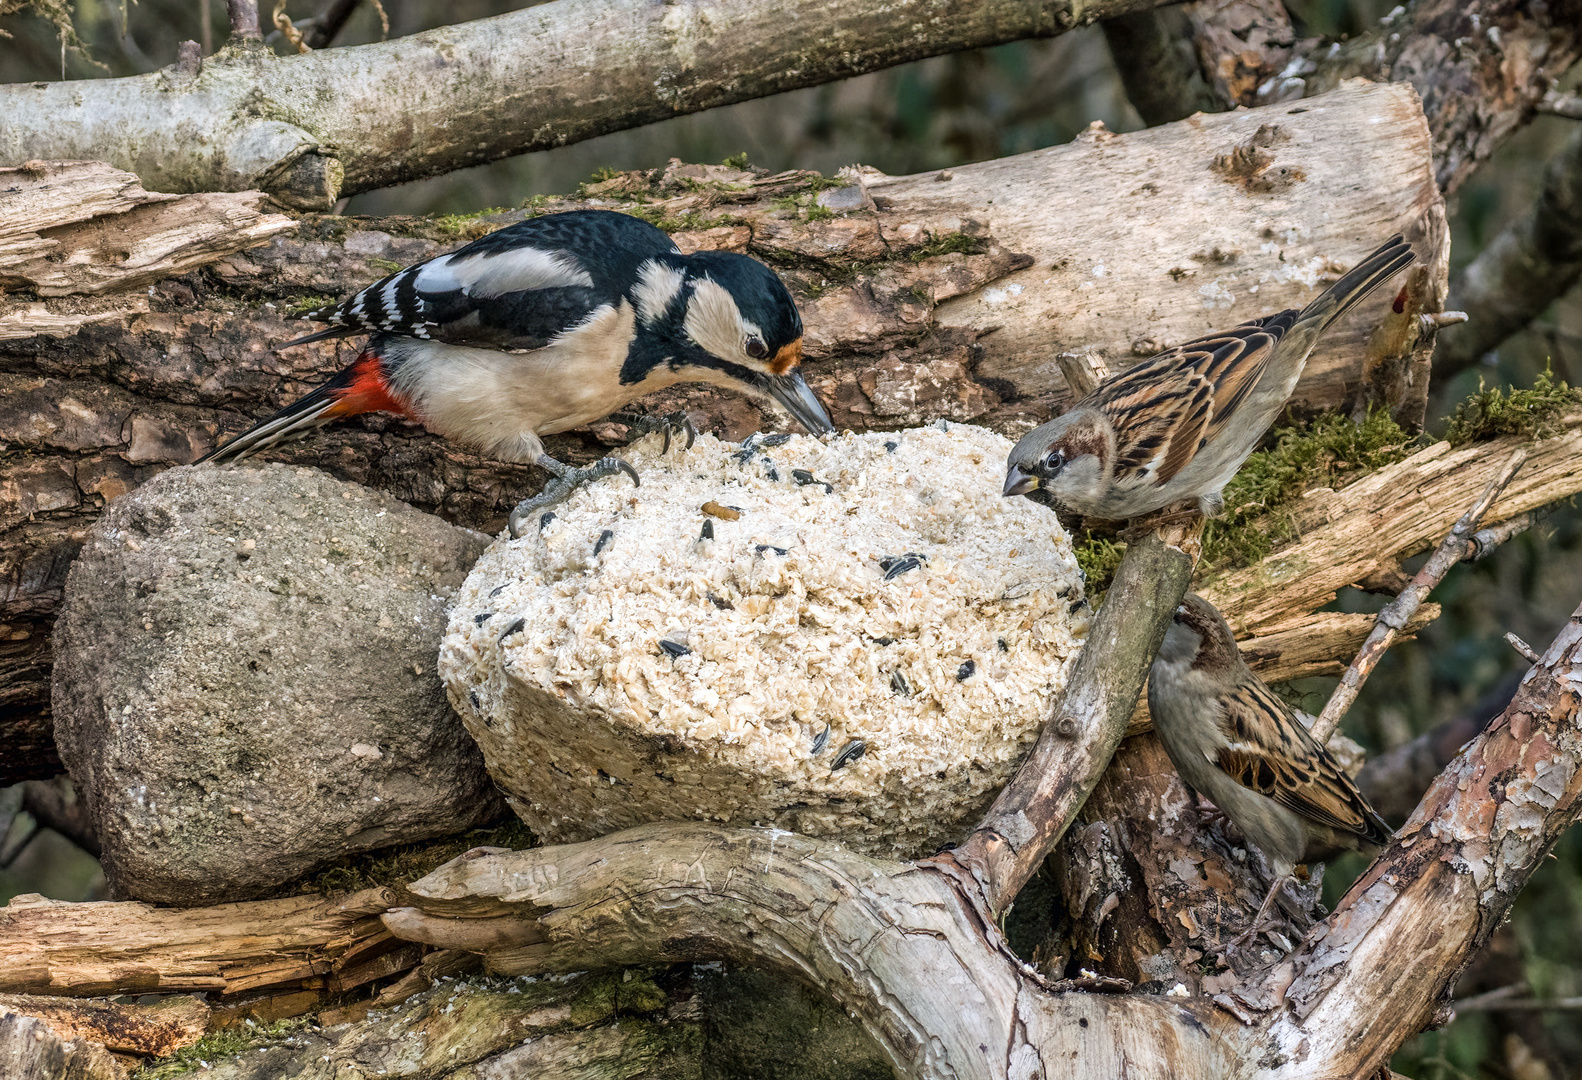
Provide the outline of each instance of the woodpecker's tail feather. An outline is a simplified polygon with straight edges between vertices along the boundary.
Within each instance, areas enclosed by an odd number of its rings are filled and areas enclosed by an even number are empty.
[[[326,383],[207,454],[196,463],[222,464],[243,460],[266,448],[299,438],[339,418],[378,411],[409,415],[404,403],[391,392],[379,354],[366,349],[353,363]]]
[[[1320,333],[1352,308],[1386,280],[1413,262],[1417,255],[1401,234],[1396,234],[1340,278],[1301,312],[1297,319],[1298,324],[1316,325],[1316,331]]]
[[[335,326],[300,337],[275,346],[276,351],[304,344],[328,339],[345,337],[368,332],[362,328],[339,326]],[[303,318],[311,318],[319,313],[314,313]]]

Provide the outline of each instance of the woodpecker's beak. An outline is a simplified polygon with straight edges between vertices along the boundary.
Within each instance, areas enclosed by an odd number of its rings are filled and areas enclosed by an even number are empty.
[[[1025,472],[1018,466],[1012,464],[1008,469],[1002,493],[1004,497],[1023,495],[1041,487],[1041,479]]]
[[[811,434],[818,435],[831,432],[835,429],[824,407],[799,373],[793,372],[783,375],[762,375],[758,383],[773,399],[781,405]]]

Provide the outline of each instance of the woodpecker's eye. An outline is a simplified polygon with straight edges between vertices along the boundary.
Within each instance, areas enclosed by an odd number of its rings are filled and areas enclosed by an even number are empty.
[[[746,353],[754,359],[765,359],[769,354],[769,350],[764,341],[754,335],[746,339],[744,346]]]
[[[1058,474],[1066,463],[1062,452],[1057,449],[1050,451],[1041,463],[1041,469],[1047,475],[1052,477]]]

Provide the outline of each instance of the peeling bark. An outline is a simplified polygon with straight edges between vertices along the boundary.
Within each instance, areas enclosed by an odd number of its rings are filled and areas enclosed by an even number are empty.
[[[417,963],[417,956],[393,970],[378,960],[403,945],[383,932],[374,916],[397,901],[393,891],[378,887],[335,900],[309,896],[190,909],[160,908],[138,902],[65,903],[33,895],[15,897],[0,912],[0,992],[80,997],[119,993],[190,992],[239,993],[266,989],[359,986],[371,970],[379,978]]]
[[[62,1039],[83,1039],[100,1044],[113,1051],[144,1056],[166,1056],[199,1040],[206,1031],[210,1010],[206,1004],[191,996],[173,996],[153,1005],[127,1005],[104,1001],[83,1001],[58,997],[0,994],[0,1013],[9,1012],[41,1019]]]
[[[1330,918],[1309,934],[1295,955],[1263,978],[1261,987],[1282,1005],[1268,1029],[1271,1054],[1292,1063],[1291,1076],[1367,1075],[1385,1064],[1395,1045],[1373,1034],[1381,1029],[1408,1032],[1422,1028],[1451,996],[1457,977],[1505,917],[1516,896],[1563,831],[1582,814],[1582,611],[1580,607],[1524,680],[1508,708],[1438,778],[1394,841],[1353,885]]]
[[[1493,525],[1582,491],[1582,474],[1575,466],[1582,449],[1582,411],[1573,411],[1555,420],[1556,435],[1535,441],[1517,435],[1453,449],[1448,442],[1435,443],[1399,463],[1384,468],[1337,492],[1319,488],[1307,493],[1291,510],[1302,538],[1250,567],[1208,574],[1200,591],[1213,599],[1239,633],[1266,633],[1293,609],[1311,611],[1333,600],[1339,588],[1375,577],[1442,538],[1516,450],[1529,445],[1531,453],[1523,467],[1483,519]]]

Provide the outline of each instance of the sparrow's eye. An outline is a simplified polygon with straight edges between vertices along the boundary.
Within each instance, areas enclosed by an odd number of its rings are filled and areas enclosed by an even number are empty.
[[[746,339],[744,346],[746,353],[754,359],[765,359],[769,354],[769,350],[764,341],[754,335]]]
[[[1065,464],[1065,460],[1062,452],[1057,449],[1049,452],[1041,463],[1041,468],[1044,473],[1051,477],[1059,473]]]

